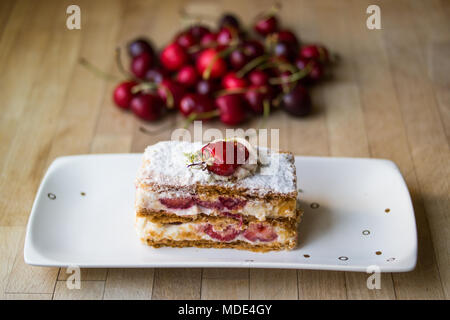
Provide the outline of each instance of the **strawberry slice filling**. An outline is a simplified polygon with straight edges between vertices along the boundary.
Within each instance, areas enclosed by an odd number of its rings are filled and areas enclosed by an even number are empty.
[[[190,197],[186,197],[182,198],[163,198],[159,199],[160,203],[167,207],[167,208],[176,209],[187,209],[191,207],[195,204],[194,198]]]
[[[243,235],[246,239],[253,242],[257,241],[268,242],[275,240],[278,237],[272,226],[267,225],[262,223],[253,223],[249,225],[249,227],[244,231]]]
[[[234,239],[242,232],[238,229],[233,225],[229,225],[224,229],[219,231],[214,229],[214,227],[210,224],[208,224],[202,227],[202,231],[209,236],[214,239],[225,242],[234,240]]]
[[[273,227],[269,225],[261,223],[251,223],[246,230],[242,231],[240,230],[240,226],[234,225],[228,225],[225,229],[219,230],[214,229],[214,226],[210,224],[206,224],[199,227],[199,231],[205,233],[210,237],[217,240],[225,242],[231,241],[235,239],[240,235],[241,235],[249,241],[254,242],[258,241],[263,242],[270,242],[276,240],[278,236]]]

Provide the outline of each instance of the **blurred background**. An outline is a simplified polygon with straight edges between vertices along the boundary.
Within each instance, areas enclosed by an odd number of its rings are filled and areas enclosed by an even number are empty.
[[[419,235],[419,258],[416,270],[411,273],[382,275],[382,290],[367,290],[366,275],[358,273],[293,270],[152,269],[138,270],[106,269],[82,270],[82,290],[66,289],[64,269],[29,267],[23,261],[23,239],[28,216],[39,184],[48,166],[56,157],[74,154],[142,152],[146,145],[170,138],[172,130],[184,124],[184,117],[179,113],[167,115],[154,122],[145,121],[114,105],[113,92],[118,82],[126,80],[116,64],[116,47],[122,47],[124,66],[129,67],[126,45],[138,36],[150,38],[157,52],[170,43],[177,33],[193,22],[179,13],[207,16],[203,23],[217,29],[217,21],[225,11],[236,14],[244,28],[251,30],[256,16],[274,5],[274,1],[244,0],[233,1],[114,1],[50,1],[0,0],[0,168],[0,298],[75,299],[89,298],[206,299],[222,298],[341,299],[353,298],[362,299],[448,299],[450,295],[449,159],[450,107],[450,2],[437,0],[361,1],[303,0],[281,1],[281,9],[277,12],[281,25],[295,33],[301,44],[319,44],[325,46],[336,59],[321,82],[307,87],[312,103],[312,110],[306,117],[294,117],[289,113],[273,110],[263,127],[280,129],[280,148],[301,155],[387,158],[394,161],[404,175],[413,199]],[[66,25],[68,5],[77,4],[81,10],[81,29],[69,30]],[[370,15],[365,10],[374,3],[380,7],[381,29],[368,29],[366,22]],[[79,63],[83,58],[96,68],[119,79],[112,81],[95,73]],[[248,128],[261,126],[261,116],[251,116],[236,127]],[[218,120],[204,122],[204,128],[230,128]]]

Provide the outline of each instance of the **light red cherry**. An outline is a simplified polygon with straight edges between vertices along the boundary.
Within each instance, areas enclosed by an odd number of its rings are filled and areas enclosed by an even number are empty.
[[[206,72],[209,67],[211,71],[210,74],[210,78],[218,78],[224,75],[227,69],[226,63],[220,55],[219,51],[213,48],[209,48],[204,50],[199,56],[197,60],[196,66],[198,73],[204,77]]]
[[[129,109],[130,107],[130,103],[133,97],[132,89],[137,83],[133,81],[127,81],[121,83],[116,86],[113,92],[113,99],[117,106],[124,109]]]
[[[188,60],[188,56],[183,47],[175,42],[171,44],[164,48],[160,55],[160,59],[161,63],[167,70],[174,71],[178,70],[185,65]]]

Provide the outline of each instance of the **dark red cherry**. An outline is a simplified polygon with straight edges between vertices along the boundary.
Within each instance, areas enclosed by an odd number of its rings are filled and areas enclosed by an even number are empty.
[[[230,64],[235,70],[239,70],[250,61],[249,60],[248,58],[243,51],[244,50],[237,49],[233,51],[232,51],[229,57]]]
[[[284,110],[291,114],[295,116],[302,117],[308,115],[311,111],[311,99],[309,94],[307,90],[301,85],[297,85],[295,88],[288,93],[284,94],[282,98],[282,102]]]
[[[152,57],[154,54],[154,50],[150,43],[147,39],[143,38],[138,38],[128,43],[128,52],[129,56],[133,58],[145,52],[149,53]]]
[[[178,70],[185,65],[188,60],[188,56],[183,47],[178,44],[177,42],[170,44],[164,48],[160,55],[160,60],[162,64],[167,70],[174,71]]]
[[[277,57],[283,58],[289,61],[295,59],[297,52],[297,47],[292,44],[287,42],[280,41],[275,44],[273,51],[274,55]]]
[[[197,82],[196,89],[197,93],[203,95],[210,95],[219,88],[215,81],[211,80],[212,79],[204,80],[206,79],[201,79],[201,80]]]
[[[190,87],[194,87],[197,82],[199,77],[196,70],[194,66],[188,65],[183,67],[179,70],[179,71],[176,77],[177,82],[189,88]]]
[[[210,31],[208,27],[198,24],[191,26],[190,29],[188,31],[194,38],[197,41],[195,42],[199,42],[202,38],[205,35],[209,33],[210,33]]]
[[[176,37],[175,41],[182,47],[186,49],[191,47],[191,46],[195,45],[197,41],[196,40],[193,35],[189,32],[183,32]]]
[[[113,92],[113,99],[116,105],[121,108],[125,109],[129,109],[130,107],[130,103],[133,97],[132,89],[137,83],[133,81],[127,81],[121,83],[117,85]]]
[[[220,58],[219,51],[213,48],[209,48],[204,50],[200,55],[197,60],[196,66],[197,70],[200,75],[204,76],[204,72],[211,66],[211,70],[210,75],[211,78],[218,78],[224,75],[227,69],[227,65],[223,58]]]
[[[131,62],[131,68],[130,66],[131,72],[138,78],[144,79],[142,78],[144,78],[147,71],[152,67],[153,63],[153,59],[152,55],[147,52],[144,52],[139,55],[133,58]]]
[[[164,78],[167,77],[167,71],[160,67],[156,67],[156,68],[149,69],[146,73],[144,77],[145,80],[151,82],[157,83],[157,84],[161,83]]]
[[[220,111],[220,120],[224,123],[228,125],[236,125],[242,122],[246,119],[245,104],[241,94],[228,94],[217,97],[215,101],[216,105]]]
[[[248,40],[243,43],[242,48],[243,51],[246,56],[251,60],[257,57],[262,55],[264,52],[264,47],[259,41],[253,40]]]
[[[275,33],[276,36],[276,40],[280,42],[284,42],[289,43],[297,48],[299,44],[299,42],[296,36],[292,31],[286,30],[281,30]]]
[[[224,28],[223,28],[218,32],[216,40],[219,45],[222,46],[226,46],[230,44],[230,43],[233,39],[233,34],[231,29],[226,27]]]
[[[200,39],[200,44],[204,47],[212,46],[212,45],[216,43],[217,36],[215,33],[209,32],[202,36],[201,41]]]
[[[317,60],[323,63],[327,63],[329,60],[329,56],[328,51],[325,47],[318,45],[306,45],[308,46],[304,46],[300,49],[299,56],[306,59],[312,59]]]
[[[164,107],[163,102],[159,96],[152,94],[144,93],[146,94],[139,94],[134,97],[131,101],[130,105],[132,110],[135,115],[144,120],[150,121],[154,121],[160,118]]]
[[[267,85],[269,80],[269,78],[268,74],[260,70],[253,70],[248,76],[248,78],[251,84],[257,86]]]
[[[254,30],[263,36],[265,36],[278,30],[278,19],[274,16],[272,15],[258,20],[254,26]]]
[[[216,108],[212,99],[205,95],[196,94],[192,93],[187,93],[182,99],[180,103],[179,108],[180,112],[186,117],[187,117],[193,113],[197,113],[198,114],[208,112],[213,110]],[[197,119],[202,119],[201,117]]]
[[[264,106],[265,100],[270,104],[272,98],[273,92],[270,86],[253,86],[249,87],[248,92],[245,92],[244,97],[246,101],[248,106],[256,113],[261,114],[264,112]]]
[[[183,86],[172,80],[168,79],[164,79],[160,84],[157,90],[159,96],[164,102],[167,105],[168,102],[167,99],[169,92],[173,98],[174,108],[178,108],[181,100],[184,95],[185,95],[186,91],[186,90]]]
[[[318,81],[323,78],[324,72],[324,71],[323,67],[321,63],[315,60],[312,60],[310,61],[311,65],[311,69],[308,75],[308,78],[312,81]]]
[[[233,14],[229,13],[226,13],[222,15],[219,21],[219,28],[228,27],[232,27],[239,31],[240,27],[240,23],[238,18]]]

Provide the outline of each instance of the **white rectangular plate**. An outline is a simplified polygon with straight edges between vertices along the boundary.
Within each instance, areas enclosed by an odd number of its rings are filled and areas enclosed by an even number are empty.
[[[24,252],[25,262],[32,265],[48,266],[111,267],[230,267],[285,268],[364,271],[370,266],[378,266],[381,272],[410,271],[416,265],[417,247],[417,235],[412,203],[405,183],[396,165],[389,160],[341,158],[296,157],[300,205],[305,211],[299,232],[299,247],[292,251],[257,253],[228,249],[169,248],[154,249],[141,244],[134,229],[134,181],[142,154],[115,154],[75,156],[58,158],[50,166],[39,188],[28,223]]]

